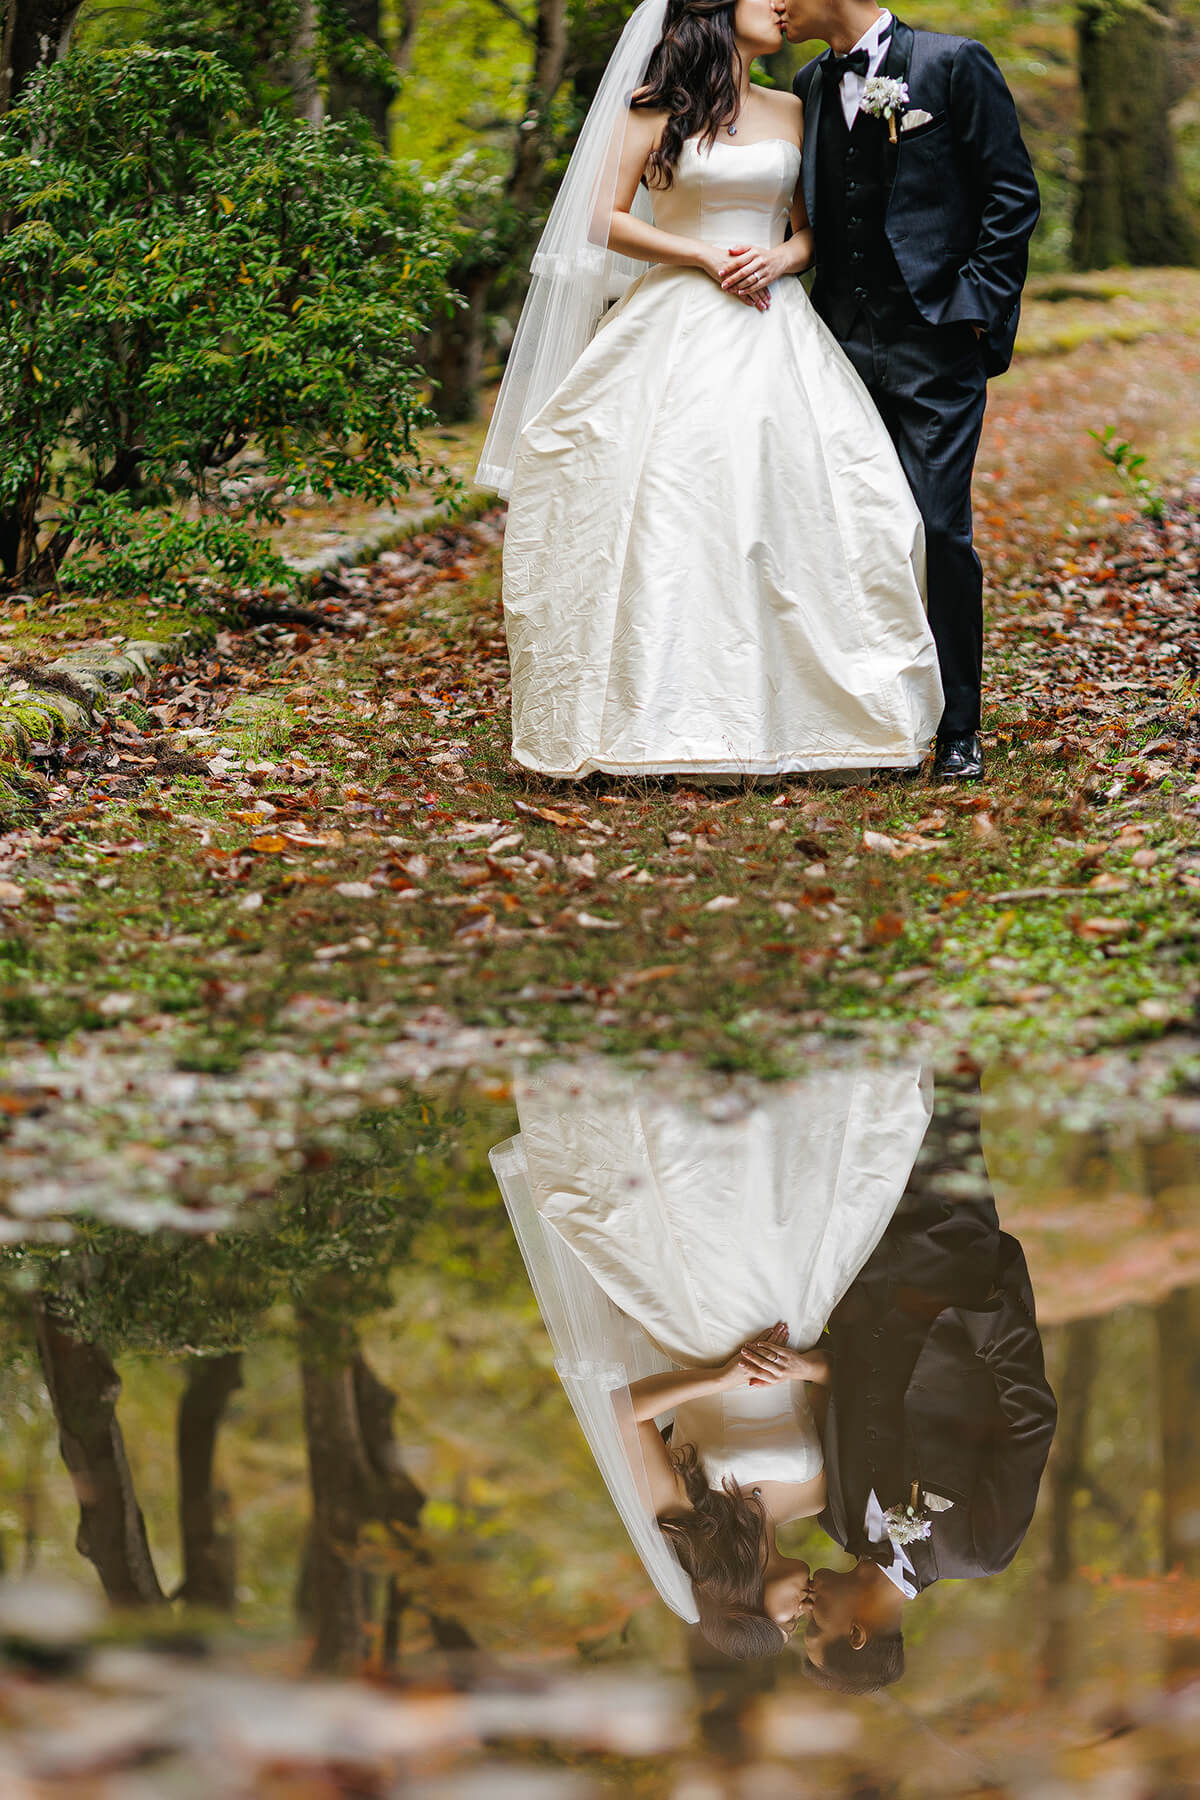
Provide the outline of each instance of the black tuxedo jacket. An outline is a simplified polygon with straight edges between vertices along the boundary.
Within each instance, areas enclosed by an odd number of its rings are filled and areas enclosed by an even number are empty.
[[[1057,1407],[1046,1378],[1028,1271],[1019,1243],[999,1230],[992,1198],[952,1202],[921,1191],[923,1166],[919,1162],[906,1197],[879,1245],[835,1311],[827,1336],[833,1368],[824,1437],[828,1503],[819,1520],[828,1535],[856,1556],[869,1552],[863,1521],[872,1486],[884,1508],[908,1501],[913,1482],[954,1502],[950,1510],[931,1514],[932,1535],[908,1547],[920,1590],[942,1577],[971,1578],[998,1572],[1011,1562],[1030,1525],[1055,1428]]]
[[[908,83],[907,109],[929,112],[930,121],[898,135],[898,145],[888,151],[890,190],[885,230],[909,293],[923,318],[932,325],[966,322],[985,327],[984,358],[988,374],[1000,374],[1011,362],[1028,259],[1028,242],[1040,213],[1038,186],[1007,85],[990,52],[974,40],[911,29],[896,18],[881,73]],[[827,50],[798,73],[793,87],[805,106],[803,186],[820,269],[821,242],[816,159],[821,107],[834,97],[819,71],[832,52]],[[887,130],[881,121],[862,119],[858,125]]]

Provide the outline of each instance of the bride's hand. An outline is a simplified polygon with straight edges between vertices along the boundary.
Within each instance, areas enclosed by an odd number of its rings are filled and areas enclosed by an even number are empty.
[[[785,1321],[778,1322],[740,1347],[721,1370],[722,1386],[737,1387],[748,1385],[764,1385],[764,1378],[756,1373],[746,1359],[751,1351],[765,1357],[771,1350],[780,1346],[786,1347],[788,1328]]]
[[[769,300],[768,290],[771,284],[790,271],[791,265],[789,254],[784,246],[773,249],[744,246],[732,246],[720,274],[720,284],[723,289],[746,301]]]
[[[729,291],[725,278],[731,265],[729,259],[733,252],[723,252],[706,246],[701,265],[715,283]],[[759,293],[737,293],[733,296],[752,309],[764,312],[770,309],[770,295],[765,290]]]
[[[822,1384],[828,1382],[830,1369],[827,1355],[817,1348],[800,1352],[770,1338],[745,1345],[738,1355],[753,1384],[770,1384],[801,1379]]]

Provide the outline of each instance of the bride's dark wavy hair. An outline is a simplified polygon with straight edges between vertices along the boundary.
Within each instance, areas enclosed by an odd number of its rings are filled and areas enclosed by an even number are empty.
[[[632,108],[666,112],[669,118],[660,144],[647,161],[645,176],[648,187],[669,188],[685,141],[696,134],[711,148],[720,129],[734,122],[738,109],[738,86],[743,66],[734,33],[736,0],[670,0],[663,35],[653,54],[644,84],[632,98]]]
[[[721,1490],[709,1489],[694,1446],[682,1445],[669,1456],[683,1482],[692,1512],[659,1522],[692,1582],[700,1617],[700,1630],[708,1641],[726,1655],[740,1660],[778,1654],[787,1644],[783,1632],[763,1611],[764,1580],[768,1554],[765,1511],[760,1501],[746,1494],[728,1477]]]

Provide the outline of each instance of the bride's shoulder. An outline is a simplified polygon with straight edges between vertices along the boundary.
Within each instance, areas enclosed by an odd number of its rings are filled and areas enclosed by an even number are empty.
[[[646,145],[647,150],[657,147],[669,121],[670,114],[665,110],[644,107],[637,104],[640,97],[649,90],[639,89],[632,94],[632,103],[629,107],[625,123],[625,135],[626,145],[631,141]]]
[[[798,144],[802,144],[804,123],[804,110],[802,101],[789,90],[761,88],[759,92],[770,111],[773,124],[782,136],[794,137]]]

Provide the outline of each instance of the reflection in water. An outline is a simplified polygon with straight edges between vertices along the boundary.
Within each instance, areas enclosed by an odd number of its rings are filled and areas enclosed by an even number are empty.
[[[704,1792],[760,1791],[761,1770],[821,1758],[823,1791],[1074,1793],[1179,1791],[1200,1750],[1194,1703],[1200,1597],[1200,1440],[1193,1421],[1200,1364],[1200,1201],[1194,1139],[1153,1112],[1138,1129],[1039,1112],[1020,1085],[986,1076],[982,1146],[977,1093],[911,1070],[826,1072],[771,1087],[662,1071],[598,1080],[592,1062],[515,1084],[425,1090],[362,1120],[345,1155],[290,1179],[253,1229],[188,1240],[76,1220],[74,1241],[5,1247],[0,1302],[0,1557],[7,1577],[71,1575],[157,1631],[178,1619],[242,1661],[242,1716],[258,1725],[253,1683],[267,1672],[360,1668],[438,1699],[446,1742],[523,1730],[544,1762],[590,1761],[623,1791],[674,1794],[696,1764],[674,1760],[681,1732],[747,1769]],[[691,1442],[703,1482],[756,1475],[750,1457],[777,1457],[762,1481],[770,1567],[817,1572],[787,1654],[733,1663],[656,1599],[568,1407],[486,1154],[520,1125],[503,1184],[527,1165],[526,1211],[514,1206],[573,1403],[615,1423],[596,1454],[667,1596],[686,1617],[698,1610],[640,1451],[665,1390],[680,1364],[716,1365],[780,1318],[796,1351],[823,1347],[799,1380],[680,1396],[658,1473]],[[804,1664],[871,1660],[851,1642],[854,1625],[876,1637],[855,1581],[871,1583],[903,1621],[905,1680],[867,1702],[823,1692]],[[897,1551],[869,1538],[880,1516],[912,1500],[931,1531]],[[274,1756],[320,1713],[310,1696],[286,1717],[278,1683],[271,1701]],[[1037,1483],[1053,1424],[1028,1278],[1062,1415],[1039,1496]],[[113,1730],[108,1682],[152,1679],[133,1665],[97,1676],[96,1717]],[[13,1642],[41,1629],[12,1623],[11,1591],[0,1584],[0,1638]],[[825,1396],[820,1495],[803,1496]],[[175,1668],[171,1716],[187,1717],[187,1672]],[[657,1675],[689,1682],[690,1721]],[[604,1676],[636,1669],[617,1702]],[[634,1731],[629,1694],[644,1694],[648,1714]],[[206,1716],[234,1718],[230,1688]],[[919,1595],[904,1601],[881,1561]]]
[[[917,1067],[833,1069],[744,1098],[737,1114],[714,1117],[636,1073],[557,1070],[517,1085],[520,1135],[491,1154],[568,1395],[636,1549],[664,1600],[734,1658],[777,1655],[801,1626],[806,1669],[820,1684],[855,1693],[886,1687],[903,1673],[903,1605],[940,1578],[987,1576],[1009,1565],[1032,1519],[1056,1421],[1023,1253],[1000,1229],[978,1142],[978,1115],[949,1097],[934,1114],[932,1074]],[[828,1536],[857,1559],[845,1573],[783,1554],[776,1535],[784,1525],[817,1515]]]

